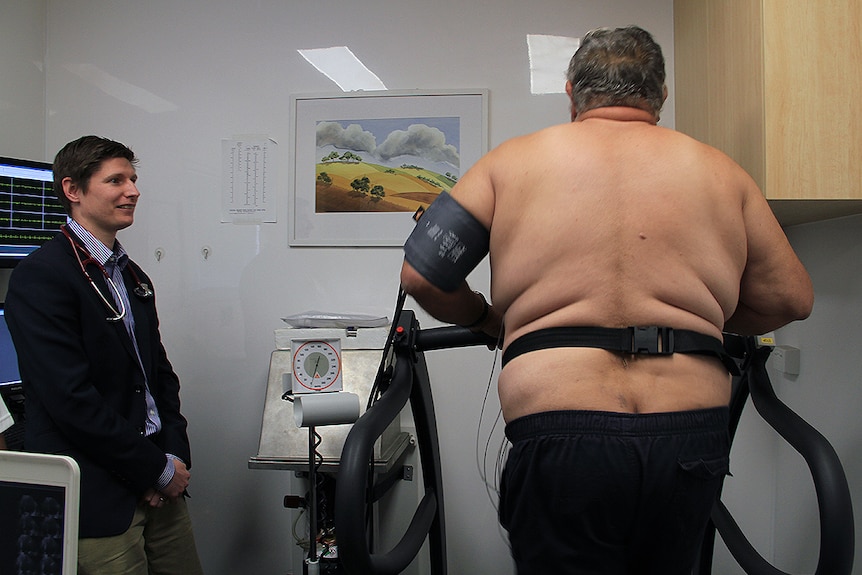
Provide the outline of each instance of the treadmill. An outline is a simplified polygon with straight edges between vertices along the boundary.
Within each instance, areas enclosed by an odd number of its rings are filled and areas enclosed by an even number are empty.
[[[403,309],[403,296],[399,302],[367,410],[353,426],[344,444],[336,484],[335,507],[335,528],[340,560],[348,575],[395,575],[407,568],[427,539],[431,575],[447,575],[444,502],[438,438],[428,371],[424,353],[428,351],[480,345],[494,347],[497,343],[487,336],[454,326],[421,329],[413,311]],[[825,438],[777,398],[766,370],[766,362],[773,348],[763,344],[761,338],[724,334],[725,348],[740,366],[741,375],[734,377],[730,410],[730,435],[732,440],[749,397],[760,416],[803,457],[811,473],[817,497],[820,521],[820,551],[815,575],[851,575],[855,550],[854,523],[850,491],[842,465],[835,451]],[[385,496],[387,478],[376,480],[369,468],[374,442],[409,402],[413,413],[423,474],[424,494],[405,533],[395,547],[385,553],[374,553],[369,542],[369,519],[374,502]],[[716,531],[720,534],[733,557],[748,575],[790,575],[773,566],[754,549],[720,498],[719,492],[692,575],[711,575]]]

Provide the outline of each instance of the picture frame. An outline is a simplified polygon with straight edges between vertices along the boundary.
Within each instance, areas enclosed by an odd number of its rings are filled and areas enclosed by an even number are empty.
[[[415,225],[413,215],[418,207],[426,207],[442,191],[447,191],[487,150],[488,91],[484,89],[467,90],[391,91],[295,95],[290,96],[292,136],[288,218],[290,246],[402,246]]]

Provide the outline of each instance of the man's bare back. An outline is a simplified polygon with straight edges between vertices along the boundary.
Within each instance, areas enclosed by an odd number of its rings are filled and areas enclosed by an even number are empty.
[[[761,211],[770,209],[752,179],[725,155],[684,135],[655,125],[655,116],[635,108],[611,107],[589,111],[570,124],[556,126],[506,142],[475,165],[452,191],[452,197],[490,229],[493,303],[505,317],[505,348],[520,335],[547,327],[660,325],[691,330],[720,338],[726,322],[734,313],[749,255],[747,217],[761,225]],[[518,357],[506,365],[499,378],[499,389],[505,420],[548,410],[581,409],[630,413],[676,411],[728,405],[731,377],[719,360],[699,355],[635,356],[596,349],[563,347],[532,352]],[[766,233],[755,250],[775,250],[774,242],[786,241],[779,227]]]

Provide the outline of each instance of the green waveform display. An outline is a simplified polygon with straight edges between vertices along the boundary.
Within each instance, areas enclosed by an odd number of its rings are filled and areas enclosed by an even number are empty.
[[[38,246],[53,237],[66,220],[65,211],[53,193],[52,183],[34,179],[4,176],[0,178],[0,244],[7,246]]]

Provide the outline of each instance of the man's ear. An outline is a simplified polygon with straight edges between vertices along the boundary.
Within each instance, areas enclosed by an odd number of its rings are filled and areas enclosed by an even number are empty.
[[[567,80],[565,87],[566,92],[569,98],[570,106],[571,120],[574,121],[577,116],[577,110],[576,110],[572,94],[573,92],[573,86],[571,82]]]
[[[73,204],[80,202],[80,196],[83,192],[79,186],[70,178],[66,177],[60,182],[63,188],[63,192],[67,199]]]

